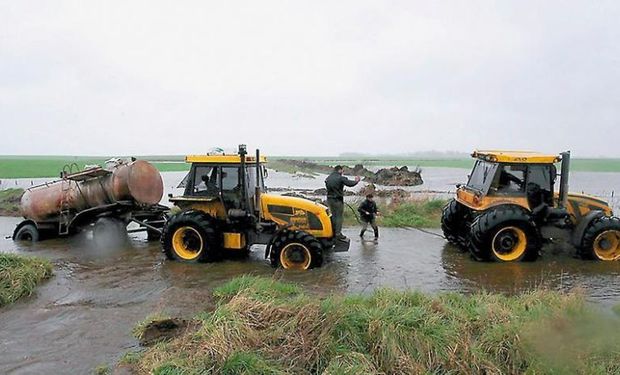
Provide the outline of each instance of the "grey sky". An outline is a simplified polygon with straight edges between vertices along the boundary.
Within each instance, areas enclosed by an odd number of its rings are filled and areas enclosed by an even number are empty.
[[[343,152],[394,153],[434,150],[470,151],[475,148],[520,148],[556,152],[571,148],[576,156],[620,156],[620,1],[218,1],[0,1],[0,154],[186,154],[244,143],[270,154],[333,155]]]

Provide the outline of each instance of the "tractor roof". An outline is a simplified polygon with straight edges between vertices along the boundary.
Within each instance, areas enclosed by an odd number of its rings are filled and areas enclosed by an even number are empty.
[[[537,152],[523,151],[495,150],[477,150],[472,153],[472,157],[487,161],[503,163],[515,163],[538,164],[546,164],[561,162],[561,156],[554,154],[546,154]]]
[[[222,164],[241,164],[241,157],[237,154],[217,154],[215,155],[190,155],[186,156],[185,161],[187,163],[199,163]],[[256,164],[256,156],[246,156],[245,162],[249,164]],[[260,156],[260,163],[266,163],[267,161],[266,156]]]

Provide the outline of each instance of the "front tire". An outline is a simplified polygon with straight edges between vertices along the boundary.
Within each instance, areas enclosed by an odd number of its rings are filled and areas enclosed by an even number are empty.
[[[456,199],[451,199],[443,209],[441,220],[441,228],[446,239],[451,243],[455,245],[462,251],[467,251],[468,238],[469,232],[470,216],[471,212],[467,207],[461,204]]]
[[[499,207],[490,209],[476,218],[471,226],[469,249],[474,258],[481,261],[515,262],[523,260],[533,261],[538,257],[541,241],[536,227],[527,211],[519,207]]]
[[[197,211],[186,211],[173,216],[166,224],[163,229],[161,237],[162,250],[168,259],[186,262],[212,262],[220,259],[221,255],[221,241],[218,240],[217,231],[214,220],[207,214]]]
[[[589,259],[605,261],[613,261],[620,260],[620,219],[616,217],[611,217],[603,216],[592,221],[588,226],[585,231],[578,250],[580,256],[585,259]]]
[[[285,269],[296,270],[305,270],[316,267],[320,267],[323,262],[322,247],[319,241],[313,236],[306,232],[293,230],[293,231],[286,230],[276,235],[272,241],[270,253],[270,259],[272,266],[277,267],[279,266]]]

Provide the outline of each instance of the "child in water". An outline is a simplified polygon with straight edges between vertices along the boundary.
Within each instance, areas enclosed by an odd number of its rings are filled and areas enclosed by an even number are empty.
[[[362,229],[360,233],[360,237],[363,237],[365,232],[370,224],[373,229],[374,233],[374,239],[377,240],[379,236],[378,226],[376,224],[376,216],[379,212],[376,204],[373,198],[374,198],[372,194],[368,194],[365,199],[358,208],[362,222]]]

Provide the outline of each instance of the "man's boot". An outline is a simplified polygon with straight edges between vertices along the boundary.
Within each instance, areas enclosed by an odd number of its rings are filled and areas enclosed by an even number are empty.
[[[377,240],[378,240],[379,236],[379,231],[377,227],[375,230],[374,228],[374,239]]]
[[[361,236],[359,237],[363,237],[365,232],[365,230],[363,229],[361,230],[359,235]]]

